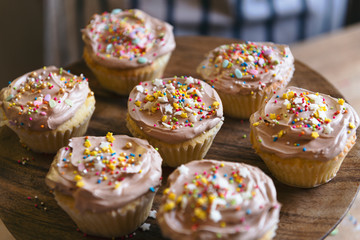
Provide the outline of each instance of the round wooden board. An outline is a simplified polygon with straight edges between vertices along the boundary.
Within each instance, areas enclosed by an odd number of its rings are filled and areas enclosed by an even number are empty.
[[[16,239],[99,239],[85,235],[77,230],[76,226],[63,210],[59,207],[44,182],[45,177],[54,155],[34,153],[21,146],[15,133],[6,127],[1,127],[0,135],[0,217]],[[278,195],[278,199],[282,205],[280,217],[280,221],[275,239],[323,239],[334,229],[348,211],[357,193],[360,180],[359,143],[357,143],[347,156],[342,165],[337,175],[331,182],[313,189],[302,189],[285,186],[274,179]],[[104,136],[109,130],[115,134],[130,134],[125,125],[127,97],[117,96],[101,89],[93,75],[82,61],[67,68],[73,73],[78,74],[83,73],[89,80],[96,97],[96,109],[88,129],[87,135]],[[210,159],[245,162],[259,167],[266,173],[271,175],[262,161],[254,152],[249,141],[249,121],[226,118],[222,128],[216,137],[212,146],[206,157]],[[235,40],[209,37],[177,37],[177,47],[166,70],[165,77],[188,75],[198,77],[195,71],[196,66],[200,63],[205,53],[219,45],[232,42]],[[294,77],[290,84],[331,95],[335,97],[341,97],[338,91],[321,76],[299,61],[295,61],[296,70]],[[155,220],[149,218],[146,222],[151,223],[150,231],[144,232],[137,230],[133,239],[163,239],[160,230]],[[166,167],[163,170],[163,185],[158,192],[155,199],[153,209],[158,209],[160,197],[168,175],[174,169]]]

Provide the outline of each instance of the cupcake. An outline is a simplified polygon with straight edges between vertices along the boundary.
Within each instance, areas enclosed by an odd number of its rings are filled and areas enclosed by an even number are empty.
[[[82,31],[82,37],[85,44],[83,57],[88,66],[96,76],[100,84],[107,90],[123,95],[128,95],[131,90],[141,81],[146,81],[161,77],[167,64],[175,45],[172,26],[167,23],[152,17],[140,10],[134,9],[123,11],[119,9],[114,9],[111,13],[105,12],[101,15],[95,14],[91,19],[88,25]]]
[[[168,186],[164,191],[157,217],[158,222],[163,235],[174,240],[181,239],[193,240],[191,239],[260,239],[265,240],[274,238],[279,220],[280,205],[277,200],[277,194],[273,181],[258,168],[247,164],[228,162],[221,162],[213,160],[192,161],[177,168],[168,178]]]
[[[88,124],[95,108],[95,100],[93,92],[89,89],[88,80],[82,74],[79,76],[74,75],[67,71],[50,66],[27,73],[11,82],[8,87],[2,89],[0,93],[0,117],[1,125],[6,125],[14,131],[20,139],[20,141],[36,152],[55,153],[60,148],[66,145],[71,137],[80,136],[84,135],[87,130]]]
[[[264,161],[273,175],[280,181],[287,185],[305,188],[314,187],[329,181],[336,175],[345,157],[355,143],[356,137],[356,130],[359,124],[359,117],[352,107],[346,103],[343,99],[336,99],[324,94],[315,93],[307,90],[295,87],[289,87],[273,95],[271,99],[250,117],[251,135],[251,142],[256,152]]]
[[[236,118],[249,118],[252,113],[256,111],[265,100],[271,96],[273,92],[286,86],[293,76],[294,68],[294,58],[288,46],[265,42],[247,42],[243,43],[235,43],[227,45],[222,45],[209,52],[205,60],[198,66],[197,71],[203,79],[216,88],[223,102],[225,115]]]
[[[216,91],[203,81],[189,77],[173,77],[175,78],[158,79],[141,83],[134,88],[129,96],[128,103],[127,126],[132,135],[136,137],[147,139],[151,145],[157,148],[166,165],[173,167],[183,164],[196,159],[202,159],[206,154],[223,123],[223,110],[221,101]]]
[[[162,159],[155,149],[144,140],[121,135],[113,136],[111,132],[104,137],[80,137],[72,138],[68,146],[60,149],[54,159],[46,178],[46,184],[54,190],[55,199],[60,206],[73,220],[82,232],[95,236],[106,237],[119,237],[133,232],[145,221],[149,214],[155,194],[161,183],[161,167]]]

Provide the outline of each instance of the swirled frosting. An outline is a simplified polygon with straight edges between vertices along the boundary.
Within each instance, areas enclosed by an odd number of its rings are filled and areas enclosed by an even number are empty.
[[[141,67],[142,66],[151,64],[156,58],[174,50],[175,43],[172,26],[167,23],[152,17],[140,10],[135,9],[127,10],[114,9],[111,13],[105,12],[100,15],[98,14],[93,15],[88,25],[82,30],[83,38],[86,47],[90,52],[94,60],[101,65],[104,65],[110,68],[116,68],[120,69]]]
[[[27,73],[11,82],[8,87],[2,89],[0,93],[0,105],[8,122],[13,125],[26,129],[30,129],[34,131],[46,131],[55,129],[62,124],[74,116],[75,112],[83,105],[89,95],[93,95],[93,92],[89,89],[88,80],[83,75],[77,76],[65,70],[50,66]]]
[[[269,231],[275,227],[279,220],[280,205],[277,200],[276,190],[272,180],[259,169],[256,167],[239,163],[223,162],[212,160],[200,160],[191,162],[176,169],[168,178],[168,188],[164,189],[164,194],[157,218],[164,235],[173,239],[259,239]]]
[[[209,52],[207,56],[199,66],[197,70],[203,79],[216,88],[219,92],[233,94],[241,94],[245,95],[260,91],[272,84],[277,82],[286,85],[290,80],[294,71],[294,58],[288,46],[265,42],[246,42],[244,43],[235,43],[226,45],[222,45]]]
[[[143,130],[145,134],[168,143],[179,143],[194,138],[203,132],[211,129],[219,123],[223,121],[223,109],[221,101],[216,91],[203,81],[190,77],[173,77],[175,78],[157,79],[152,81],[142,82],[133,89],[129,96],[128,103],[128,113],[131,119]]]
[[[316,93],[303,89],[295,87],[290,87],[274,94],[270,100],[251,116],[250,120],[252,129],[252,133],[259,144],[259,150],[270,153],[273,153],[283,158],[301,157],[307,159],[313,159],[325,161],[333,158],[342,152],[349,137],[353,135],[359,125],[359,117],[352,107],[342,99],[336,99],[328,95]]]
[[[161,166],[162,160],[157,151],[144,140],[123,135],[119,135],[113,136],[111,132],[104,137],[80,137],[72,138],[68,146],[60,149],[54,160],[46,177],[46,182],[48,186],[65,194],[73,197],[75,201],[75,207],[80,211],[90,210],[96,212],[118,209],[131,202],[149,191],[155,192],[161,184],[160,178],[162,173]]]

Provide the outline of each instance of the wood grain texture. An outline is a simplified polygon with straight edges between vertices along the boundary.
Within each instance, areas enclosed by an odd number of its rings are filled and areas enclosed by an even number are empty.
[[[91,236],[85,237],[83,233],[76,231],[76,226],[63,210],[59,207],[45,184],[44,179],[54,155],[34,153],[21,146],[16,135],[6,127],[1,127],[0,135],[0,217],[16,239],[99,239]],[[278,199],[282,204],[279,227],[275,239],[281,240],[288,239],[298,240],[305,239],[324,239],[340,221],[348,211],[358,190],[360,179],[360,162],[357,160],[360,154],[360,146],[357,142],[344,161],[338,174],[331,182],[313,189],[302,189],[285,186],[274,179],[278,194]],[[96,80],[84,63],[80,62],[68,67],[74,74],[83,73],[88,77],[96,98],[96,109],[88,129],[87,135],[103,136],[110,130],[115,134],[130,134],[125,126],[125,122],[127,97],[117,96],[101,89]],[[249,137],[243,138],[244,134],[249,136],[249,121],[226,118],[223,126],[205,158],[232,161],[237,161],[258,166],[266,173],[271,175],[264,164],[251,147]],[[166,77],[185,75],[198,76],[194,70],[207,51],[221,44],[233,42],[229,39],[202,37],[177,37],[177,46],[165,74]],[[325,93],[337,97],[341,97],[338,91],[321,76],[300,62],[296,61],[296,69],[294,77],[290,84]],[[151,223],[151,230],[147,232],[136,231],[135,239],[162,239],[161,232],[154,219],[149,219],[145,222]],[[166,166],[163,170],[163,185],[156,196],[153,209],[158,209],[162,191],[165,186],[167,177],[173,169]],[[26,163],[20,163],[24,158]]]

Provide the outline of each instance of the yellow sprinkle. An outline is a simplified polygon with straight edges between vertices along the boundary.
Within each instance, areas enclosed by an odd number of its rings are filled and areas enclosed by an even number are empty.
[[[212,105],[213,107],[217,109],[219,107],[220,103],[216,101],[214,101]]]
[[[172,201],[168,202],[164,205],[164,211],[170,211],[174,209],[175,207],[175,203]]]
[[[204,198],[198,198],[197,203],[198,204],[202,206],[203,205],[206,203],[206,199]]]
[[[174,108],[177,109],[179,108],[179,105],[177,103],[173,103]]]
[[[222,163],[221,162],[220,167],[224,167],[224,163]]]
[[[272,113],[270,115],[270,119],[276,119],[276,114]]]
[[[225,222],[221,222],[220,225],[220,226],[224,228],[225,226],[226,228],[226,223]]]
[[[138,99],[135,103],[136,106],[139,107],[140,107],[141,103]]]
[[[294,93],[295,92],[291,91],[289,92],[288,93],[288,99],[290,99],[294,97]]]
[[[90,150],[87,148],[86,148],[83,154],[85,155],[89,155],[90,154]]]
[[[179,196],[176,201],[177,205],[178,204],[182,202],[182,196]]]
[[[91,145],[90,141],[86,140],[84,144],[84,147],[89,148]]]
[[[261,122],[257,122],[253,123],[253,127],[254,125],[255,127],[259,125],[260,123]]]
[[[319,137],[319,136],[318,132],[312,132],[311,137],[313,137],[315,139]]]
[[[255,92],[251,91],[251,95],[255,94],[253,93]]]
[[[177,199],[176,198],[176,194],[172,192],[168,195],[168,199],[173,200]]]
[[[103,179],[106,180],[107,180],[107,176],[104,176]]]
[[[82,176],[78,175],[77,174],[74,178],[75,181],[80,181],[82,178]]]
[[[200,208],[195,208],[194,213],[196,217],[202,220],[205,220],[206,218],[206,212],[204,211]]]
[[[97,155],[97,151],[91,151],[90,154],[92,156],[96,156]]]
[[[120,187],[121,183],[119,182],[120,183],[116,183],[114,187],[114,189],[116,189]]]
[[[286,107],[287,107],[287,110],[291,109],[291,104],[289,102]]]
[[[354,129],[355,127],[356,126],[352,123],[349,123],[349,128]]]
[[[162,118],[162,122],[165,122],[167,120],[167,116],[165,114]]]
[[[216,196],[212,194],[208,197],[210,204],[216,197]]]
[[[345,103],[344,99],[340,98],[339,100],[338,98],[338,102],[341,106],[342,105]]]
[[[278,137],[281,138],[283,136],[284,132],[282,129],[280,132],[279,130]]]
[[[271,76],[275,77],[276,75],[276,73],[272,73],[274,74]]]
[[[80,188],[84,186],[86,184],[82,181],[78,181],[76,184],[76,186]]]
[[[116,166],[113,164],[109,164],[108,166],[111,170],[115,170]]]
[[[147,95],[145,98],[146,101],[150,101],[150,102],[154,101],[155,97],[154,99],[154,96],[150,95]]]
[[[202,183],[207,184],[208,182],[208,180],[204,177],[202,178],[201,179]]]
[[[113,133],[109,132],[108,132],[106,136],[107,141],[112,143],[115,139],[113,136]]]
[[[187,118],[187,116],[188,118],[187,113],[183,112],[182,114],[181,112],[181,117],[183,118]]]
[[[164,188],[163,194],[166,195],[171,191],[169,190],[171,189],[167,188],[165,190]]]
[[[157,111],[157,107],[156,106],[152,106],[154,107],[151,107],[151,112],[154,113]]]
[[[317,96],[320,94],[318,92],[314,94]]]

